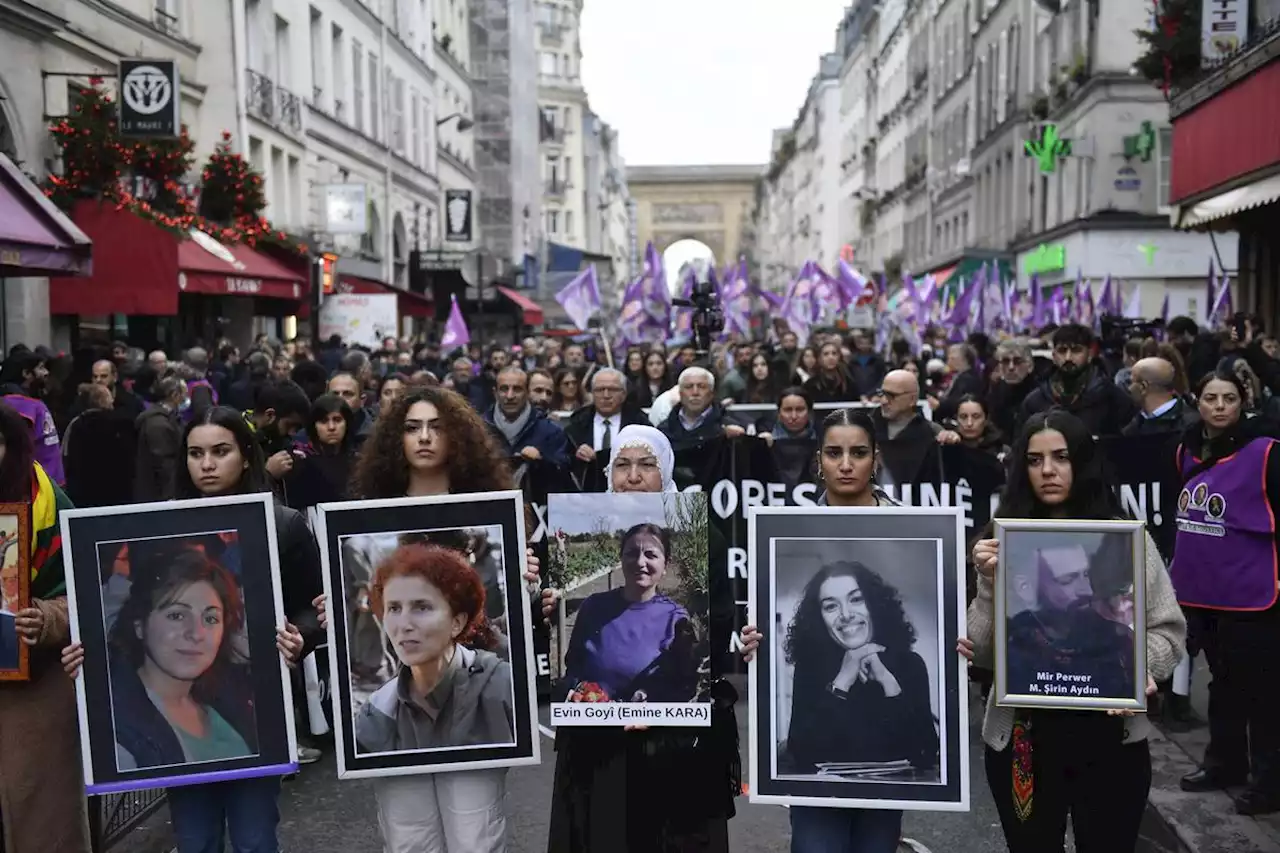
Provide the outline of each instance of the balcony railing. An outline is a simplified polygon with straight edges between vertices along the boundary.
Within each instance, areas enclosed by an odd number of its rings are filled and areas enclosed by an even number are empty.
[[[567,181],[553,179],[545,181],[544,188],[544,195],[549,198],[564,198],[569,185]]]
[[[560,144],[564,142],[567,133],[563,127],[550,127],[542,126],[540,133],[540,142]]]
[[[301,99],[295,94],[282,87],[278,87],[279,124],[282,128],[296,135],[301,134],[302,128],[301,105]]]
[[[248,85],[247,98],[247,109],[250,114],[266,122],[274,122],[276,105],[275,88],[273,81],[266,75],[248,68],[246,72]]]
[[[563,44],[565,27],[564,25],[542,23],[538,25],[542,43],[553,46],[559,46]]]
[[[180,23],[178,17],[157,6],[153,12],[153,21],[156,27],[167,34],[172,35],[180,35]]]

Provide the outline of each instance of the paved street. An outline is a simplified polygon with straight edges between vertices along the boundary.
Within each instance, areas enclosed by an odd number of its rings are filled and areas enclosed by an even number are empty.
[[[304,768],[297,778],[284,784],[281,837],[284,853],[359,853],[379,851],[380,845],[371,784],[362,780],[338,783],[331,751],[321,762]],[[972,809],[968,814],[908,813],[905,824],[907,835],[929,853],[1003,853],[1005,849],[998,825],[998,818],[983,776],[979,733],[980,719],[976,702],[972,709]],[[510,778],[509,853],[546,853],[547,823],[554,763],[550,739],[543,737],[543,762],[540,766],[512,771]],[[784,807],[753,805],[744,798],[739,801],[739,815],[730,823],[731,849],[736,853],[786,853],[789,839],[787,811]],[[166,853],[169,847],[164,811],[114,849],[123,853]],[[1174,845],[1158,841],[1159,832],[1154,828],[1135,853],[1180,853]],[[745,744],[746,708],[740,704],[739,713]],[[544,706],[541,716],[545,725],[547,713]]]

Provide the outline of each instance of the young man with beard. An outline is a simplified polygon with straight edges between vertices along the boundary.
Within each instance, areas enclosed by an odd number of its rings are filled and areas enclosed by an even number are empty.
[[[279,483],[293,469],[295,462],[293,442],[293,435],[304,427],[311,408],[310,402],[302,388],[293,382],[288,380],[281,382],[269,382],[258,389],[255,399],[255,408],[242,414],[254,433],[266,461],[267,472]]]
[[[1020,411],[1018,426],[1033,415],[1056,407],[1064,409],[1080,419],[1094,437],[1118,435],[1136,413],[1136,407],[1126,391],[1121,389],[1098,367],[1091,362],[1095,340],[1092,330],[1080,324],[1067,324],[1054,331],[1052,338],[1054,370],[1046,382],[1027,396]]]

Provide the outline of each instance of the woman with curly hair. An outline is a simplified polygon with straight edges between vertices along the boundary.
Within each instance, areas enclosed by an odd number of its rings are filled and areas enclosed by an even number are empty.
[[[917,768],[934,768],[938,762],[939,740],[932,713],[928,672],[924,661],[912,649],[916,633],[906,617],[897,591],[872,569],[857,561],[841,561],[825,565],[808,582],[788,630],[784,647],[787,662],[795,667],[786,753],[798,773],[813,773],[820,762],[891,762],[905,760]]]
[[[379,417],[372,435],[363,449],[352,478],[352,496],[361,499],[434,496],[512,490],[511,471],[479,414],[464,397],[451,390],[432,386],[407,393]],[[376,779],[375,789],[385,853],[499,853],[506,849],[506,818],[504,809],[506,770],[502,768]],[[526,581],[538,582],[538,563],[531,551],[526,551]],[[323,624],[327,626],[327,604],[323,595],[314,600]],[[542,598],[544,615],[556,606],[550,590]],[[413,692],[415,702],[435,702],[425,692]],[[460,618],[458,610],[451,610],[454,619]]]

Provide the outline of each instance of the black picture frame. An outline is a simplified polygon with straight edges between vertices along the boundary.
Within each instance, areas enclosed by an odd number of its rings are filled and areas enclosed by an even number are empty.
[[[89,795],[289,774],[298,770],[291,674],[276,645],[276,629],[285,623],[272,495],[258,494],[71,510],[61,512],[61,531],[65,561],[72,640],[84,646],[84,660],[76,685],[84,776]],[[249,714],[236,729],[253,754],[231,758],[121,767],[118,742],[123,718],[130,721],[123,729],[137,729],[138,712],[154,713],[162,726],[163,714],[146,700],[139,678],[130,678],[122,663],[120,647],[109,643],[108,624],[119,610],[117,590],[133,590],[139,568],[134,558],[142,550],[156,556],[152,565],[168,564],[158,556],[176,549],[204,548],[214,562],[234,576],[242,602],[248,664],[220,683],[220,696],[234,696],[234,706],[252,703]],[[128,549],[129,576],[122,580],[105,558],[119,559],[122,545]],[[182,746],[176,731],[157,727],[152,734]],[[217,549],[233,540],[235,556]],[[228,707],[211,701],[207,707]],[[121,584],[107,592],[113,580]]]
[[[749,670],[749,752],[752,802],[797,806],[946,811],[968,811],[970,791],[967,670],[954,645],[964,630],[965,595],[963,547],[964,518],[960,509],[899,507],[842,508],[822,507],[753,507],[748,511],[749,619],[766,635]],[[918,756],[936,756],[936,761],[851,757],[850,746],[836,743],[829,761],[820,761],[823,737],[806,737],[805,757],[789,739],[794,709],[817,704],[795,698],[795,668],[787,663],[788,628],[799,620],[800,603],[808,597],[821,568],[836,563],[859,563],[877,577],[883,603],[906,627],[879,657],[900,679],[906,703],[882,707],[896,719],[907,716],[919,723],[899,733]],[[824,669],[833,661],[828,657],[823,671],[806,677],[805,695],[835,684]],[[805,732],[837,731],[849,721],[832,719],[831,725],[808,719]],[[855,704],[870,694],[830,690],[833,699]],[[869,643],[889,642],[870,619]],[[835,628],[814,623],[819,641]],[[874,739],[889,740],[894,734],[878,726]],[[861,592],[871,608],[870,589]],[[833,658],[837,668],[847,652]]]
[[[329,617],[329,648],[334,727],[339,779],[349,779],[437,773],[538,764],[540,756],[530,592],[524,576],[526,546],[523,498],[518,491],[330,503],[317,506],[316,531],[321,551]],[[512,687],[513,743],[497,745],[405,749],[368,754],[357,748],[354,724],[357,693],[353,684],[349,620],[345,595],[349,579],[344,573],[343,540],[354,536],[439,534],[480,529],[500,530],[502,553],[500,571]]]

